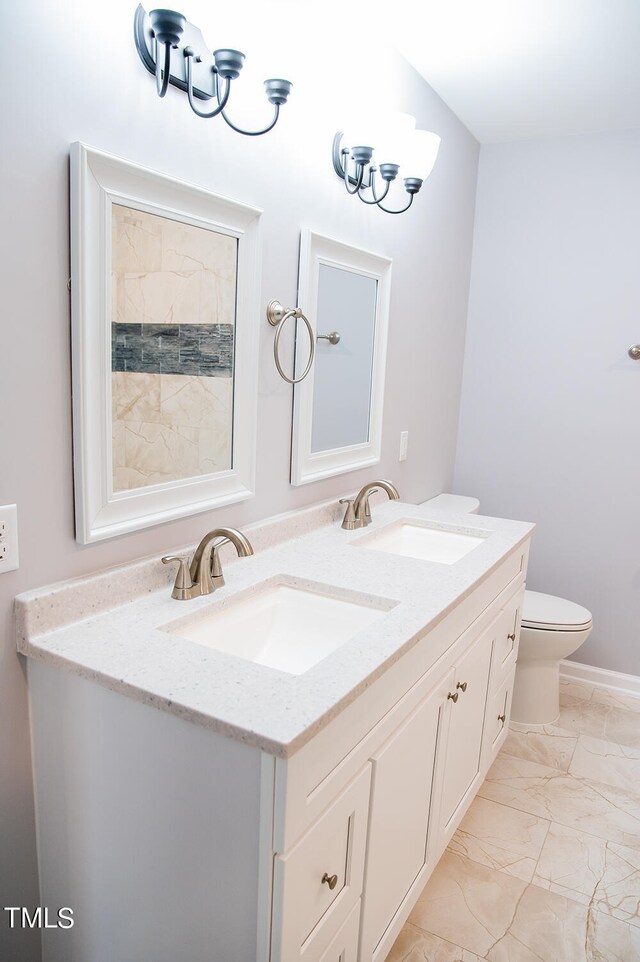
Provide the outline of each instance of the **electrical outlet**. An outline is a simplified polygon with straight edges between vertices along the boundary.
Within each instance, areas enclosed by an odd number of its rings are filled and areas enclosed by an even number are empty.
[[[408,431],[402,431],[400,435],[400,440],[399,461],[401,462],[407,460],[408,448]]]
[[[19,568],[18,547],[17,507],[15,504],[0,506],[0,574],[15,569]]]

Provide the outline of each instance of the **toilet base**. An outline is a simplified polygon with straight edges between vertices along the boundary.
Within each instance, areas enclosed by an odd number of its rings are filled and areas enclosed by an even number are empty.
[[[534,725],[554,724],[557,720],[560,712],[559,697],[559,662],[555,660],[545,661],[519,661],[516,668],[511,713],[511,720],[519,724]]]

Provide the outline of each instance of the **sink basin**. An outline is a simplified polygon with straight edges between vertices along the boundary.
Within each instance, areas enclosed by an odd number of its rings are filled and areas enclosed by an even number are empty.
[[[373,602],[357,594],[340,591],[340,597],[279,580],[254,591],[245,593],[229,603],[162,626],[162,630],[191,641],[263,665],[295,675],[301,674],[333,652],[388,611],[395,604],[382,599]]]
[[[488,532],[453,526],[403,520],[387,526],[376,532],[351,543],[355,546],[443,564],[454,564],[481,544],[488,536]]]

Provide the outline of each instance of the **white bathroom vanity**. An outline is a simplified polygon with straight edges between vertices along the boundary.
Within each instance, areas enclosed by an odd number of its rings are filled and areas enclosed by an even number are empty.
[[[517,650],[521,606],[532,525],[394,502],[374,506],[374,521],[366,530],[343,531],[337,505],[323,505],[246,529],[256,555],[225,564],[227,585],[211,596],[181,603],[171,599],[167,572],[156,558],[24,595],[17,600],[18,645],[28,660],[36,789],[42,905],[73,908],[74,928],[44,932],[44,962],[383,962],[506,735]]]

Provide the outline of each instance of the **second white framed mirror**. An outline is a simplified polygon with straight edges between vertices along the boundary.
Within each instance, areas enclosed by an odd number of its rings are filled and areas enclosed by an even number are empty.
[[[376,464],[380,457],[391,274],[391,259],[348,245],[306,229],[301,235],[298,301],[310,318],[316,340],[316,360],[308,377],[295,386],[294,396],[291,483],[301,485]],[[299,352],[301,364],[306,356],[306,343]]]

